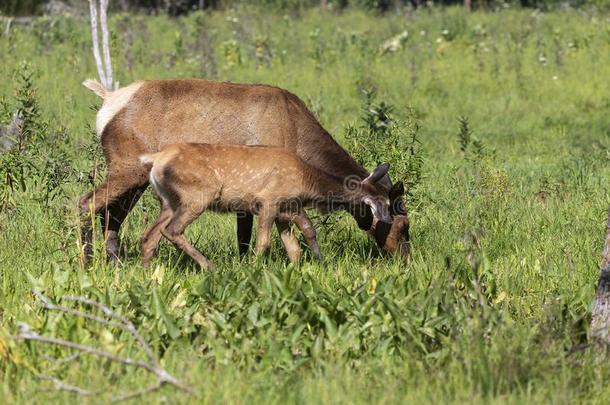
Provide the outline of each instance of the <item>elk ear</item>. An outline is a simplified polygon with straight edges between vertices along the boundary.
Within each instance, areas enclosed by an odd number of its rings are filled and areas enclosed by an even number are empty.
[[[367,183],[369,184],[373,184],[380,180],[382,177],[386,175],[390,167],[390,163],[385,163],[383,164],[378,166],[368,177],[363,180],[362,181],[363,184]]]
[[[393,185],[389,193],[390,202],[391,201],[392,201],[403,196],[404,196],[405,192],[404,185],[402,181],[399,181]]]

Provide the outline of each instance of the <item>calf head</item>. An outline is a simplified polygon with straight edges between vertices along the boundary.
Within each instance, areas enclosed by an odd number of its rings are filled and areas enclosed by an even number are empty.
[[[390,207],[389,199],[380,192],[377,184],[387,173],[390,167],[389,163],[386,163],[379,166],[367,177],[358,184],[359,189],[362,196],[361,201],[367,209],[362,210],[361,215],[357,215],[356,218],[361,218],[365,221],[375,221],[388,223],[392,222],[389,209]]]
[[[364,196],[361,205],[351,207],[351,212],[361,229],[366,230],[374,237],[379,247],[388,253],[397,254],[408,259],[410,254],[409,231],[409,222],[404,200],[405,189],[402,181],[392,185],[387,173],[390,165],[386,163],[377,167],[368,177],[358,183]]]

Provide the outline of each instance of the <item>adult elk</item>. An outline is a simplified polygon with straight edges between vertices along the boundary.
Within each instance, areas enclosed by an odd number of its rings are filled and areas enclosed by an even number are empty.
[[[340,209],[346,206],[363,204],[370,206],[376,219],[383,222],[391,221],[387,208],[387,198],[378,198],[375,184],[388,172],[389,164],[381,165],[364,180],[346,185],[344,179],[306,164],[292,151],[276,147],[191,143],[171,145],[154,154],[141,155],[140,159],[144,166],[151,168],[150,181],[161,202],[161,210],[157,220],[142,236],[142,249],[143,263],[147,265],[163,235],[195,260],[203,269],[214,270],[214,264],[190,244],[183,236],[186,227],[207,210],[222,212],[239,211],[258,214],[256,241],[256,253],[266,254],[269,250],[272,224],[276,223],[279,229],[288,231],[286,235],[280,232],[291,261],[298,262],[300,255],[300,246],[288,228],[283,228],[280,222],[305,216],[304,207],[318,207],[321,203],[325,210]]]
[[[363,179],[369,174],[326,131],[298,97],[288,91],[271,86],[224,83],[202,80],[163,80],[141,81],[111,92],[95,81],[87,80],[83,84],[103,99],[103,104],[97,115],[96,128],[101,141],[108,168],[107,180],[80,199],[80,209],[83,220],[83,241],[86,258],[91,256],[91,213],[100,214],[105,235],[107,253],[111,259],[118,255],[118,232],[123,221],[148,185],[148,171],[139,161],[139,155],[157,152],[169,144],[193,142],[216,144],[265,145],[282,147],[295,152],[303,161],[316,168],[344,179],[351,177]],[[390,213],[393,218],[391,225],[377,225],[369,208],[364,205],[352,208],[352,213],[360,228],[370,232],[383,249],[406,257],[409,253],[409,224],[402,200],[404,191],[401,183],[392,185],[388,175],[375,184],[378,195],[390,199]],[[238,215],[237,232],[240,255],[248,250],[252,230],[252,214]]]

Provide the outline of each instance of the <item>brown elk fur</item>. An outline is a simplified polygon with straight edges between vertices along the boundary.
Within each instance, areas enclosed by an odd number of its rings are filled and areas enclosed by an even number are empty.
[[[107,179],[104,183],[81,198],[80,207],[84,223],[83,240],[87,257],[91,255],[91,218],[93,213],[101,215],[105,232],[107,252],[111,258],[118,253],[118,231],[124,219],[148,184],[147,171],[138,160],[139,155],[156,152],[171,143],[201,142],[217,144],[266,145],[282,147],[294,152],[309,165],[342,178],[353,176],[363,178],[368,174],[324,129],[299,98],[286,90],[264,85],[247,85],[198,80],[156,80],[137,82],[113,92],[106,91],[96,81],[87,81],[83,84],[105,100],[97,116],[97,126],[108,167]],[[238,240],[241,254],[247,250],[251,234],[252,216],[244,214],[238,221]],[[374,232],[371,211],[357,209],[352,213],[361,228]],[[392,185],[387,176],[376,184],[378,196],[388,197]],[[388,234],[376,236],[378,243],[393,232],[401,239],[402,231],[389,227]],[[389,251],[398,251],[390,246],[379,245]]]
[[[207,209],[223,212],[245,212],[258,214],[256,249],[257,253],[266,253],[270,245],[271,228],[274,222],[304,216],[304,207],[317,207],[321,202],[325,209],[335,209],[349,205],[370,205],[378,220],[391,220],[386,212],[387,200],[378,198],[375,183],[388,172],[389,165],[382,165],[369,176],[354,186],[345,184],[344,179],[312,167],[285,148],[189,143],[171,145],[154,154],[141,155],[140,159],[144,166],[151,167],[150,181],[162,203],[161,212],[156,222],[142,237],[143,260],[147,265],[159,242],[161,234],[181,248],[204,268],[213,269],[213,264],[190,244],[182,235],[187,226]],[[300,248],[286,244],[290,260],[298,261]]]

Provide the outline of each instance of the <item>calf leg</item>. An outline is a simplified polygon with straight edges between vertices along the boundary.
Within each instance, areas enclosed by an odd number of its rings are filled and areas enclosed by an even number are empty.
[[[300,245],[293,233],[289,221],[284,219],[277,218],[275,221],[276,226],[280,234],[283,243],[286,249],[289,258],[292,263],[298,263],[300,259],[301,252]]]
[[[256,253],[262,255],[268,254],[270,248],[271,242],[271,234],[272,226],[276,218],[274,214],[268,211],[270,210],[263,210],[258,217],[257,223],[256,246]]]
[[[163,236],[174,243],[177,247],[181,249],[197,262],[202,268],[211,271],[215,270],[214,264],[189,243],[182,235],[187,226],[191,223],[203,212],[203,208],[191,208],[179,207],[174,213],[166,227],[161,229]]]
[[[142,261],[144,266],[148,267],[151,259],[159,243],[162,236],[161,230],[165,228],[173,216],[173,212],[168,204],[161,202],[161,211],[155,223],[142,235],[141,242]]]
[[[323,258],[317,242],[316,233],[315,229],[310,219],[304,211],[301,212],[293,218],[293,222],[297,225],[303,235],[315,258],[319,260]]]
[[[322,256],[317,242],[316,233],[315,229],[310,219],[304,211],[301,211],[297,214],[280,214],[280,218],[285,221],[289,221],[294,223],[300,230],[313,254],[316,259],[321,260]]]
[[[252,233],[253,220],[253,216],[251,213],[243,212],[237,212],[237,228],[238,250],[240,256],[244,256],[248,251]]]

